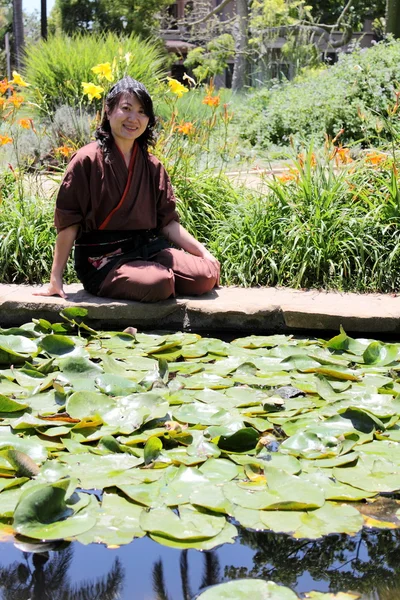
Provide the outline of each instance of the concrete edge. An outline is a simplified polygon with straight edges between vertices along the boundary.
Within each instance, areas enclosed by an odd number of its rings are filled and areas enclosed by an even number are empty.
[[[285,288],[242,288],[228,287],[215,290],[203,297],[171,299],[154,304],[145,304],[136,302],[95,297],[85,292],[78,283],[65,287],[69,298],[34,296],[35,287],[0,284],[0,326],[5,328],[29,322],[34,318],[44,318],[51,322],[61,321],[60,312],[65,307],[79,306],[88,309],[87,323],[95,327],[118,331],[130,325],[144,330],[157,329],[252,333],[269,332],[305,332],[338,331],[341,325],[350,332],[396,335],[400,333],[400,299],[394,295],[362,294],[346,294],[312,290],[304,291]]]

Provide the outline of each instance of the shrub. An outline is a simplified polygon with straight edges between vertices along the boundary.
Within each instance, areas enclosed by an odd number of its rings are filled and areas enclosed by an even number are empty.
[[[313,70],[294,80],[268,90],[261,89],[248,98],[248,107],[241,112],[243,138],[267,147],[271,142],[287,144],[292,136],[303,139],[314,138],[320,142],[324,139],[325,134],[334,137],[341,128],[345,129],[343,140],[347,143],[360,140],[364,145],[374,144],[383,127],[382,117],[386,115],[388,104],[395,102],[395,92],[398,88],[400,79],[400,40],[390,40],[376,44],[373,48],[364,49],[356,48],[353,53],[340,56],[338,63],[321,71]]]
[[[98,63],[113,62],[115,57],[121,57],[120,74],[132,76],[145,84],[151,93],[157,88],[159,77],[163,74],[164,52],[161,46],[151,41],[144,41],[136,36],[120,37],[112,33],[105,35],[87,35],[79,34],[69,37],[65,35],[58,35],[27,46],[25,73],[27,81],[40,91],[40,98],[35,98],[50,114],[63,105],[75,106],[81,103],[89,105],[88,97],[82,98],[82,81],[98,83],[96,76],[90,69]],[[93,102],[93,109],[100,108],[101,100]]]

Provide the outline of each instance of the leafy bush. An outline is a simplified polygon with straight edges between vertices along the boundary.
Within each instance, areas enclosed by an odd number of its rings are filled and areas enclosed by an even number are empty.
[[[334,137],[340,129],[344,128],[343,140],[347,143],[351,141],[360,141],[365,145],[373,145],[383,126],[382,119],[387,113],[387,107],[395,102],[395,93],[399,87],[400,75],[400,40],[390,40],[376,44],[373,48],[363,49],[357,48],[353,53],[340,56],[338,63],[323,70],[312,70],[294,80],[268,90],[261,89],[248,98],[247,107],[241,112],[242,128],[242,136],[255,144],[267,146],[271,143],[289,143],[291,136],[303,139],[309,139],[313,137],[319,141],[324,139],[325,134]]]
[[[51,113],[63,105],[89,104],[87,97],[82,98],[82,81],[98,83],[96,76],[90,69],[98,63],[113,62],[115,57],[120,57],[124,70],[121,75],[129,75],[141,81],[148,87],[150,92],[154,92],[157,87],[159,78],[163,72],[164,52],[161,46],[152,41],[145,41],[133,35],[126,37],[120,37],[112,33],[105,35],[85,35],[79,34],[69,37],[65,35],[58,35],[28,46],[26,51],[25,68],[25,73],[27,81],[40,91],[40,98],[34,98]],[[102,101],[94,101],[93,105],[94,109],[100,107]]]

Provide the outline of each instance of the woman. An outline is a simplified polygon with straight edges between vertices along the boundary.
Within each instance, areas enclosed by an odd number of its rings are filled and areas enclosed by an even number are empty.
[[[125,77],[113,86],[106,98],[105,115],[96,133],[96,141],[81,148],[71,159],[58,194],[55,212],[55,225],[58,230],[49,287],[40,294],[65,296],[62,277],[71,250],[75,241],[75,267],[79,278],[87,291],[99,296],[153,302],[165,299],[176,294],[198,295],[209,291],[219,282],[219,264],[209,251],[180,225],[175,206],[176,202],[169,178],[162,164],[148,152],[148,147],[153,143],[155,119],[151,97],[143,85],[130,77]]]

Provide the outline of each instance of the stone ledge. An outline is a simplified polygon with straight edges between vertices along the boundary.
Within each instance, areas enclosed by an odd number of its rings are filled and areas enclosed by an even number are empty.
[[[131,325],[140,329],[170,329],[204,331],[235,331],[243,333],[309,331],[337,331],[341,325],[349,332],[386,334],[395,335],[400,333],[400,299],[393,295],[361,294],[294,290],[287,288],[239,288],[231,287],[221,288],[201,297],[171,299],[153,304],[147,304],[129,301],[99,298],[86,293],[80,284],[65,286],[68,298],[34,296],[33,292],[39,288],[31,286],[0,284],[0,326],[5,327],[20,325],[34,318],[43,318],[53,322],[60,320],[59,313],[64,307],[78,306],[88,309],[88,323],[98,327],[119,330]]]

